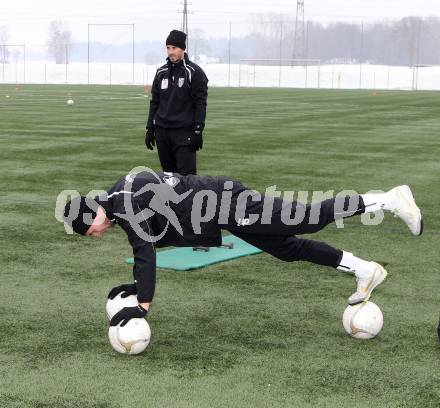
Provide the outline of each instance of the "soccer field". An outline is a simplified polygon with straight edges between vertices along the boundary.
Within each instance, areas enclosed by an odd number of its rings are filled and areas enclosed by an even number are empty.
[[[144,130],[148,101],[142,87],[30,86],[1,85],[0,90],[0,135],[1,197],[0,201],[1,269],[0,324],[0,407],[14,408],[275,407],[440,407],[440,350],[436,330],[440,309],[440,281],[439,264],[440,220],[437,213],[440,196],[440,92],[388,92],[273,89],[210,89],[203,149],[198,156],[199,174],[224,175],[239,179],[248,187],[262,191],[274,184],[280,190],[354,190],[361,193],[374,189],[386,190],[400,184],[409,184],[424,215],[425,233],[414,238],[403,223],[388,213],[380,226],[363,226],[358,217],[345,221],[345,229],[331,225],[313,237],[367,259],[388,263],[389,278],[371,296],[384,312],[384,328],[377,338],[366,341],[353,340],[345,333],[340,320],[348,297],[356,288],[352,275],[308,263],[285,263],[263,253],[189,272],[159,270],[155,301],[148,318],[153,335],[146,352],[135,357],[115,353],[107,340],[108,323],[105,313],[106,295],[111,287],[132,281],[131,269],[123,260],[131,252],[125,234],[117,228],[99,240],[67,235],[54,215],[56,197],[62,190],[71,189],[85,194],[94,189],[106,189],[135,166],[145,165],[159,170],[158,154],[144,149]],[[76,101],[72,108],[65,105],[70,96]]]

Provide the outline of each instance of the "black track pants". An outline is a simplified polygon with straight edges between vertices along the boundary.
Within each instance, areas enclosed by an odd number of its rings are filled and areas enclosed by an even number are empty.
[[[335,267],[339,265],[343,252],[323,242],[299,238],[295,235],[315,233],[336,220],[346,218],[363,213],[365,208],[362,198],[358,195],[350,196],[343,196],[325,200],[315,204],[304,204],[296,202],[287,202],[280,198],[269,198],[265,206],[264,202],[265,196],[260,196],[247,189],[239,183],[234,182],[230,211],[223,213],[223,220],[228,219],[221,227],[254,246],[284,261],[307,261],[317,264]],[[222,210],[220,210],[220,220],[222,216]]]
[[[175,172],[181,174],[181,175],[196,174],[196,152],[189,147],[189,142],[188,138],[192,135],[193,129],[191,128],[166,128],[156,127],[155,132],[156,144],[162,169],[167,172]]]

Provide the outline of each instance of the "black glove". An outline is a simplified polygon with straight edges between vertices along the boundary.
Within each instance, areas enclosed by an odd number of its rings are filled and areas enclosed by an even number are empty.
[[[202,134],[204,126],[201,124],[195,124],[193,129],[193,133],[190,139],[190,147],[193,151],[197,151],[203,147],[203,139]]]
[[[147,314],[147,310],[139,305],[134,307],[126,307],[124,308],[114,315],[110,322],[110,326],[115,326],[122,322],[120,326],[123,327],[128,323],[130,319],[135,318],[144,318]]]
[[[137,293],[137,288],[135,283],[132,284],[123,284],[119,286],[112,288],[108,295],[109,300],[110,299],[114,299],[119,293],[124,292],[120,297],[125,298],[131,295],[136,295]]]
[[[147,128],[146,134],[145,137],[145,143],[146,147],[150,150],[153,150],[153,146],[155,146],[155,135],[154,128]]]

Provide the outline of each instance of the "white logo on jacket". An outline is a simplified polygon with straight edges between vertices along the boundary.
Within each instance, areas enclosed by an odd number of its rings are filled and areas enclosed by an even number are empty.
[[[167,89],[168,87],[168,78],[163,78],[161,82],[161,89]]]
[[[178,84],[179,88],[180,88],[182,87],[184,83],[184,79],[183,77],[179,77]]]
[[[163,177],[164,182],[167,184],[172,187],[175,187],[179,182],[178,178],[172,176],[167,175]]]
[[[237,222],[237,226],[243,226],[250,225],[250,219],[248,218],[239,218]]]

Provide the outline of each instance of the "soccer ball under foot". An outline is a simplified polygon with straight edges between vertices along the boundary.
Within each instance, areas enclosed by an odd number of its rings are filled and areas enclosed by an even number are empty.
[[[345,310],[343,314],[342,320],[345,331],[351,336],[357,339],[370,339],[378,335],[383,326],[383,315],[381,310],[375,303],[368,301],[352,306],[348,306]]]

